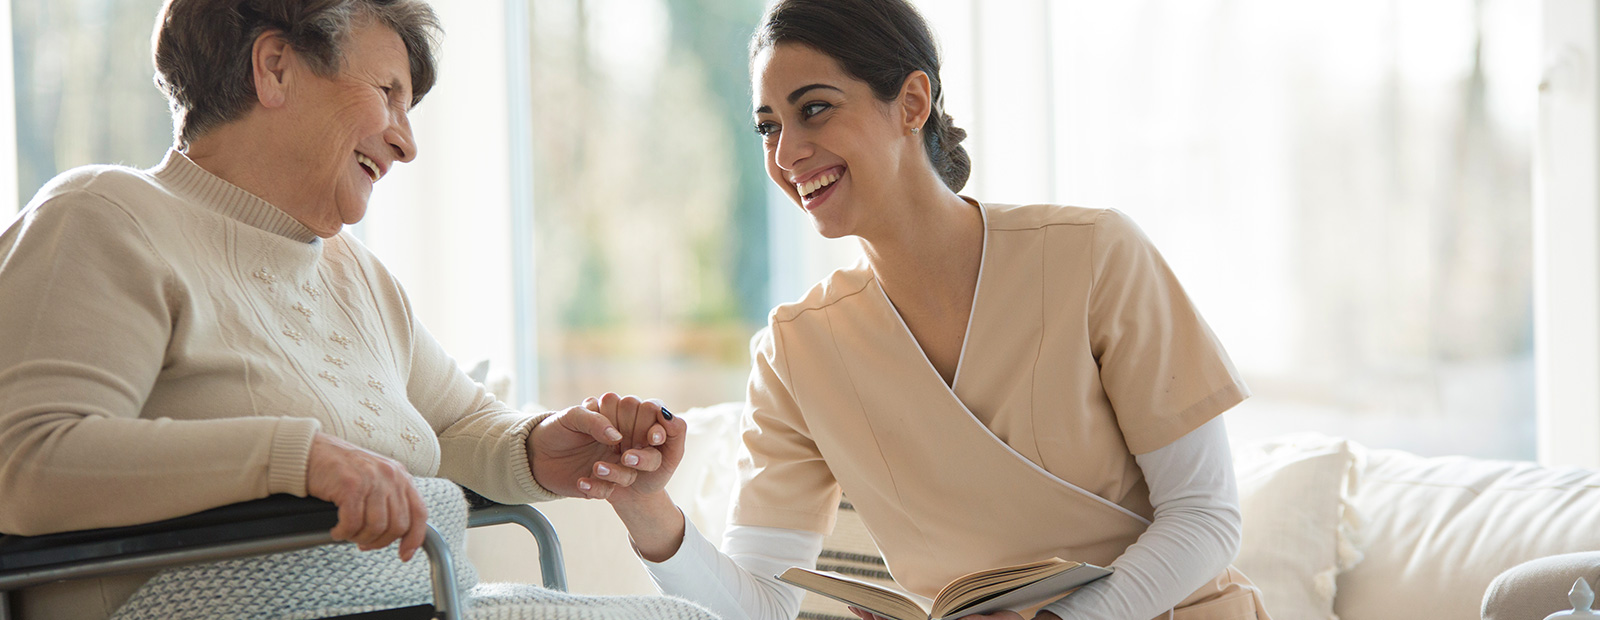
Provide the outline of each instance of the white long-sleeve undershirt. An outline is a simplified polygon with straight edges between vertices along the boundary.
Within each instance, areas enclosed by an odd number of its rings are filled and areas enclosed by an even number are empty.
[[[1164,613],[1227,567],[1238,551],[1241,529],[1236,485],[1225,427],[1220,416],[1161,449],[1135,457],[1146,479],[1155,513],[1151,525],[1112,565],[1116,573],[1081,589],[1073,596],[1044,607],[1065,620],[1151,618]],[[661,563],[644,562],[661,592],[682,597],[700,603],[727,620],[794,620],[799,612],[803,591],[773,578],[791,565],[814,568],[824,537],[807,531],[755,526],[730,526],[724,538],[723,551],[719,551],[686,519],[684,540],[675,555]]]

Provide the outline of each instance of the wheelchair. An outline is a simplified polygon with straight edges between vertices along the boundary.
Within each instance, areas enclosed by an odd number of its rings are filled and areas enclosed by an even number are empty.
[[[329,533],[337,522],[337,508],[331,503],[312,498],[278,495],[236,504],[149,524],[35,536],[0,536],[0,620],[11,620],[9,591],[62,580],[88,578],[292,551],[328,544],[350,544],[333,541]],[[499,504],[463,488],[470,507],[468,527],[514,523],[528,530],[537,540],[543,587],[561,591],[567,590],[564,560],[551,522],[532,506]],[[341,616],[325,620],[462,620],[462,605],[454,577],[454,559],[444,539],[430,524],[422,547],[430,567],[434,603],[383,611]]]

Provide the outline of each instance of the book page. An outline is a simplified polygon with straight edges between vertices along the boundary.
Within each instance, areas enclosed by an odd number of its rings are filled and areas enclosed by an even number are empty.
[[[902,595],[869,583],[832,572],[809,570],[792,566],[776,578],[780,580],[849,605],[857,607],[894,620],[927,620],[928,614],[917,603]]]
[[[1024,607],[1052,598],[1064,595],[1080,586],[1112,574],[1111,569],[1081,563],[1064,563],[1044,571],[1028,571],[1026,578],[1018,578],[1002,583],[994,583],[982,588],[966,588],[964,597],[946,597],[936,602],[931,616],[937,620],[974,614],[984,614],[1000,610]]]
[[[966,600],[972,593],[996,588],[1005,589],[1047,577],[1052,574],[1080,566],[1081,563],[1063,561],[1057,558],[1021,565],[975,572],[958,578],[950,583],[936,595],[935,600],[954,601]]]

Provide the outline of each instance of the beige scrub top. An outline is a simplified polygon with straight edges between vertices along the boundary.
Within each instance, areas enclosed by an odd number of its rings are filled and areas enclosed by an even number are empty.
[[[1164,447],[1243,400],[1249,394],[1225,352],[1148,238],[1121,212],[1047,205],[983,205],[985,236],[977,290],[953,388],[933,368],[864,261],[834,273],[799,302],[778,307],[755,340],[744,437],[749,453],[732,516],[735,524],[831,532],[842,490],[861,515],[898,584],[929,598],[950,581],[969,572],[1052,557],[1108,565],[1136,540],[1154,518],[1148,488],[1134,456]],[[1258,618],[1258,591],[1232,567],[1182,602],[1175,617],[1213,619]]]

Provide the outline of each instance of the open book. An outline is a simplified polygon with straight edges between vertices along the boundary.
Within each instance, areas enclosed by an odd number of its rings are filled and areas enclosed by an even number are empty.
[[[931,611],[925,610],[910,598],[879,586],[830,572],[791,567],[776,579],[893,620],[941,620],[973,614],[985,614],[1004,609],[1019,609],[1044,601],[1111,574],[1111,569],[1053,558],[1037,562],[975,572],[958,578],[943,588],[934,598]]]

